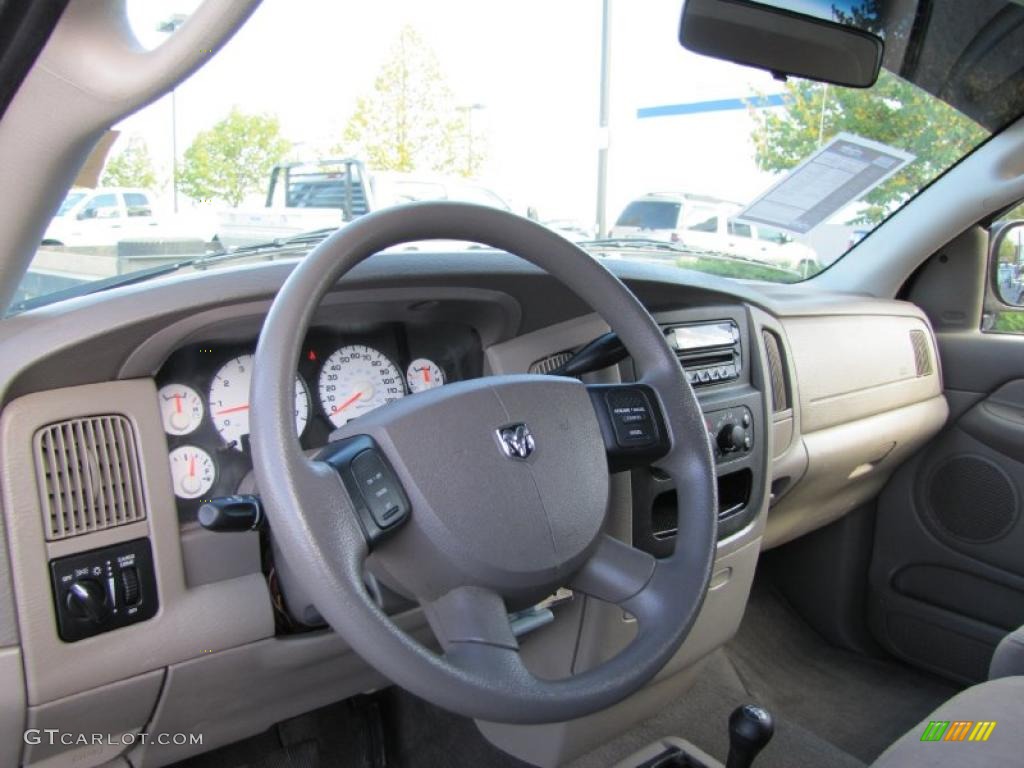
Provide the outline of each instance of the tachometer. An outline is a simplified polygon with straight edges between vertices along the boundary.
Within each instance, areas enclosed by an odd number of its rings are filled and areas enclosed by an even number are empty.
[[[184,499],[192,499],[197,498],[208,492],[213,485],[216,475],[216,470],[213,460],[208,453],[199,448],[192,446],[182,446],[169,453],[171,474],[174,492],[177,497]]]
[[[198,393],[189,386],[178,384],[169,384],[160,388],[158,395],[163,425],[166,433],[179,436],[189,434],[199,427],[202,421],[204,410],[202,401]]]
[[[406,377],[410,392],[416,393],[441,386],[445,383],[444,373],[438,364],[429,359],[419,358],[412,361],[407,368]]]
[[[364,345],[349,345],[336,350],[325,362],[319,377],[319,398],[326,414],[335,427],[341,427],[351,419],[402,397],[405,393],[401,374],[393,363],[379,351]]]
[[[224,364],[215,375],[210,387],[209,404],[211,417],[218,432],[227,444],[239,451],[243,450],[242,437],[249,434],[249,395],[254,355],[246,354],[233,359]],[[297,434],[301,435],[308,421],[310,405],[308,391],[303,380],[297,375],[295,379],[295,417]]]

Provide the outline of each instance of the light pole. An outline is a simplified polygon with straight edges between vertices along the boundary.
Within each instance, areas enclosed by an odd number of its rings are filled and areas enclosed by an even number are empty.
[[[468,177],[473,175],[474,168],[473,167],[474,163],[473,142],[474,138],[473,129],[473,112],[484,109],[485,105],[477,103],[457,107],[458,111],[462,112],[466,114],[468,147],[466,172]]]
[[[173,210],[176,214],[179,208],[178,203],[177,145],[176,126],[176,87],[171,92],[171,119],[172,166]],[[183,14],[173,14],[158,24],[157,31],[171,35],[185,22],[187,17]]]
[[[599,238],[606,236],[607,230],[606,212],[607,202],[608,152],[609,136],[608,132],[609,112],[609,99],[610,85],[609,81],[610,63],[610,0],[603,0],[602,7],[599,112],[599,140],[597,182],[597,234]]]

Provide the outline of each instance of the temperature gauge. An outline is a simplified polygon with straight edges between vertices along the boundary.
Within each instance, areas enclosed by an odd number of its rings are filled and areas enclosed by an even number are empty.
[[[197,392],[189,386],[177,384],[169,384],[161,388],[158,393],[163,426],[167,434],[179,436],[189,434],[198,428],[203,418],[204,408],[202,400]]]
[[[216,469],[212,458],[205,450],[192,446],[182,446],[172,451],[169,456],[173,488],[176,496],[182,499],[195,499],[207,493],[212,487],[216,477]]]
[[[407,368],[406,376],[409,389],[412,393],[420,392],[437,387],[442,386],[445,382],[444,372],[437,363],[425,358],[420,358],[412,361]]]

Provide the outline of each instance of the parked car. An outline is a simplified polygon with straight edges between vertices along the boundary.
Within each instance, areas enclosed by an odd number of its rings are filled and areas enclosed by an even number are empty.
[[[197,214],[177,214],[159,215],[154,192],[145,189],[121,187],[103,187],[91,189],[77,187],[70,190],[47,229],[41,244],[53,246],[84,247],[116,246],[121,241],[155,239],[166,237],[195,239],[207,244],[215,239],[214,224],[207,217]]]
[[[734,218],[743,209],[740,204],[708,196],[683,193],[652,193],[630,202],[619,217],[609,236],[615,239],[647,239],[680,243],[794,270],[806,275],[820,270],[814,249],[793,240],[790,235],[777,228],[745,222]]]

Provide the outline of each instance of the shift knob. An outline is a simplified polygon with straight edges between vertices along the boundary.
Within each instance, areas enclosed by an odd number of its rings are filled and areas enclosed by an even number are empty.
[[[755,758],[771,739],[774,732],[773,720],[770,714],[762,708],[751,704],[747,704],[734,709],[729,719],[729,728],[730,748],[725,768],[750,768]]]

